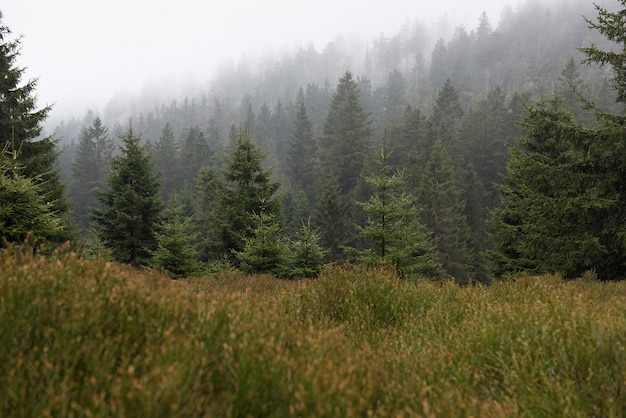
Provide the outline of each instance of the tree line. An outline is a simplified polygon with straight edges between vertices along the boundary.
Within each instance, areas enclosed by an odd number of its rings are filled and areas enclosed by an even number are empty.
[[[13,84],[6,89],[2,119],[4,144],[1,198],[2,234],[7,242],[23,242],[30,231],[43,243],[81,238],[90,257],[108,253],[114,260],[131,264],[161,266],[178,278],[212,269],[237,268],[247,273],[269,273],[285,277],[314,276],[324,263],[353,262],[394,265],[404,277],[451,278],[462,284],[485,282],[517,271],[558,272],[573,278],[592,268],[603,280],[623,277],[623,116],[600,107],[593,99],[573,57],[564,65],[551,97],[533,104],[529,92],[507,94],[498,84],[469,107],[464,105],[463,94],[449,77],[443,81],[429,110],[387,97],[383,121],[371,110],[372,98],[367,79],[345,71],[334,88],[318,89],[314,84],[298,90],[294,102],[261,107],[257,114],[250,101],[242,100],[242,120],[231,124],[225,136],[215,123],[204,129],[191,125],[179,137],[167,122],[156,140],[139,135],[134,120],[113,139],[98,116],[81,130],[70,167],[67,199],[55,162],[58,156],[54,138],[35,141],[49,108],[35,112],[34,80],[19,88],[22,70],[14,64],[20,41],[7,40],[9,30],[2,26],[2,52],[8,57],[4,70]],[[580,49],[587,63],[605,66],[614,72],[608,81],[616,100],[615,111],[624,102],[622,65],[623,55],[593,45]],[[587,24],[611,42],[624,44],[620,22],[625,11],[612,12],[596,5],[599,21],[587,20]],[[388,91],[403,91],[403,75],[395,69],[388,74]],[[32,211],[25,221],[15,215]]]

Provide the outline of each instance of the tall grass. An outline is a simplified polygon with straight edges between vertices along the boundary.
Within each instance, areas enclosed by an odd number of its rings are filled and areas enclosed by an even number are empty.
[[[529,277],[488,287],[461,288],[451,283],[406,283],[387,270],[340,267],[323,271],[319,280],[281,281],[268,276],[244,277],[232,271],[216,277],[171,281],[155,273],[104,262],[86,261],[68,252],[49,260],[39,259],[18,267],[10,256],[2,257],[0,275],[0,417],[120,416],[342,416],[626,416],[626,283],[603,284],[587,280],[564,282],[557,276]]]

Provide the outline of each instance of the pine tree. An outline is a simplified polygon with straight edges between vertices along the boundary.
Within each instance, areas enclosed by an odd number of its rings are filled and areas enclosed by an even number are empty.
[[[182,162],[180,156],[180,150],[173,131],[168,122],[163,129],[159,138],[154,147],[154,164],[155,172],[160,172],[162,176],[161,196],[163,200],[168,199],[176,194],[180,187],[182,173],[181,172],[181,166]]]
[[[187,184],[191,185],[195,184],[199,170],[205,166],[210,165],[212,158],[212,153],[205,138],[204,133],[197,127],[192,127],[187,132],[185,136],[180,150],[181,170],[181,175],[180,184]]]
[[[52,241],[62,227],[60,218],[52,211],[52,204],[46,202],[45,197],[42,193],[38,179],[31,179],[21,174],[16,160],[7,156],[6,148],[0,155],[0,247],[4,246],[5,242],[21,245],[26,243],[30,245],[36,244],[40,245]]]
[[[324,125],[324,135],[322,139],[322,164],[325,172],[334,171],[343,194],[352,193],[358,182],[367,157],[369,153],[369,141],[373,131],[370,115],[364,109],[359,98],[359,89],[350,72],[347,72],[339,81],[336,92],[333,97]]]
[[[92,217],[97,227],[112,253],[114,260],[135,265],[148,265],[152,254],[157,245],[156,232],[163,204],[159,198],[160,184],[160,176],[153,174],[153,165],[151,157],[139,143],[140,140],[130,126],[126,133],[120,138],[122,142],[121,154],[111,160],[111,171],[107,180],[108,189],[104,191],[97,190],[96,195],[102,207],[92,209]]]
[[[89,215],[90,208],[97,206],[97,201],[95,193],[96,189],[104,190],[108,173],[110,160],[115,143],[107,135],[107,129],[102,123],[101,118],[96,118],[91,127],[82,130],[76,153],[76,157],[72,165],[72,180],[69,190],[69,195],[74,205],[74,218],[80,229],[81,235],[85,235],[90,228]]]
[[[345,197],[342,193],[336,176],[331,172],[327,174],[321,192],[321,196],[315,207],[313,218],[314,227],[319,230],[321,237],[321,244],[323,248],[327,248],[328,252],[326,258],[329,261],[339,261],[346,258],[345,247],[350,244],[353,234],[353,230],[349,215],[348,204]]]
[[[380,155],[380,168],[378,172],[366,177],[366,181],[374,187],[374,193],[366,202],[358,202],[367,215],[367,222],[365,226],[359,228],[360,234],[369,246],[366,250],[356,251],[361,261],[371,265],[389,264],[393,266],[402,274],[406,276],[426,276],[440,278],[443,272],[441,266],[437,260],[435,248],[426,229],[419,221],[419,213],[410,196],[404,190],[406,175],[403,170],[397,170],[391,175],[391,168],[387,162],[390,154],[384,147]]]
[[[272,274],[278,276],[282,276],[285,272],[288,250],[287,245],[281,235],[282,227],[274,215],[264,212],[254,215],[253,220],[257,224],[250,228],[250,233],[244,239],[243,247],[241,251],[236,252],[236,257],[242,272],[246,274]]]
[[[438,139],[433,147],[425,172],[419,194],[419,202],[423,205],[424,209],[422,216],[423,221],[432,234],[433,241],[437,249],[439,260],[448,274],[461,284],[467,284],[472,276],[471,254],[467,245],[471,238],[469,228],[464,213],[464,205],[456,184],[450,159],[441,139]]]
[[[2,24],[2,13],[0,13],[0,148],[15,152],[21,175],[39,183],[38,189],[42,198],[48,202],[52,202],[52,210],[62,221],[64,227],[57,229],[52,241],[59,242],[74,238],[69,220],[70,204],[65,194],[65,187],[60,180],[60,173],[56,166],[58,156],[57,141],[50,137],[39,138],[42,131],[42,124],[51,109],[51,105],[38,109],[36,105],[36,79],[20,84],[25,71],[25,67],[18,67],[16,61],[20,54],[20,38],[10,40],[11,30]]]
[[[316,277],[321,269],[326,252],[319,244],[321,237],[318,231],[312,228],[310,222],[310,217],[306,223],[302,220],[301,227],[296,233],[295,239],[291,240],[289,245],[291,252],[288,264],[288,269],[286,276],[292,278],[307,278]]]
[[[156,234],[157,248],[153,253],[152,263],[166,270],[175,279],[189,277],[199,273],[201,268],[199,261],[199,253],[196,247],[197,241],[197,234],[194,233],[192,218],[183,216],[183,206],[176,201],[176,196],[175,194],[169,202],[164,214],[164,218],[161,222]]]
[[[299,91],[297,102],[298,110],[296,115],[294,131],[288,146],[287,155],[288,173],[292,181],[305,192],[310,202],[313,202],[316,185],[316,180],[319,174],[319,160],[317,143],[313,135],[312,124],[307,115],[302,90]]]
[[[597,112],[595,129],[586,128],[575,122],[571,113],[563,108],[558,97],[539,103],[528,109],[522,128],[523,135],[512,150],[507,169],[506,183],[499,188],[504,206],[493,213],[494,240],[498,248],[489,254],[498,273],[522,271],[545,272],[561,272],[566,278],[580,277],[586,270],[595,269],[599,278],[605,280],[623,279],[626,275],[626,198],[623,193],[626,183],[626,159],[625,155],[626,117]],[[597,24],[588,20],[591,28],[597,29],[610,40],[621,44],[621,52],[601,51],[594,45],[580,50],[586,55],[586,62],[610,66],[613,71],[613,85],[617,93],[617,102],[626,102],[626,37],[623,30],[626,13],[626,0],[620,0],[623,10],[612,13],[596,5],[599,15]]]
[[[245,239],[252,236],[252,232],[257,223],[257,218],[262,211],[268,216],[280,213],[280,201],[276,194],[280,184],[271,180],[271,171],[263,169],[263,154],[251,140],[249,134],[242,132],[233,147],[232,153],[226,161],[226,167],[221,185],[218,207],[215,211],[214,226],[220,245],[220,252],[230,257],[243,250]]]
[[[433,110],[432,119],[432,131],[431,136],[436,139],[440,139],[445,147],[455,160],[460,157],[460,152],[458,136],[458,128],[462,119],[463,114],[463,110],[460,104],[460,97],[458,92],[450,80],[448,78],[440,90],[439,90]]]

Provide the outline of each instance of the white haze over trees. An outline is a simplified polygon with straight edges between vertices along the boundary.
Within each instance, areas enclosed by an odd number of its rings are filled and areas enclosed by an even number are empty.
[[[450,36],[456,26],[463,25],[469,30],[474,29],[482,12],[486,12],[493,26],[497,27],[503,9],[516,7],[516,0],[440,0],[434,1],[396,0],[318,0],[306,3],[300,1],[272,0],[261,2],[250,0],[235,0],[216,2],[144,0],[125,1],[121,0],[6,0],[1,7],[5,23],[12,31],[14,36],[23,36],[20,63],[28,68],[24,79],[38,78],[38,105],[54,104],[47,124],[52,127],[61,119],[82,114],[88,109],[100,110],[109,100],[130,100],[138,95],[151,104],[187,95],[201,87],[207,86],[218,69],[258,63],[264,56],[279,55],[284,51],[310,45],[320,50],[339,35],[365,43],[380,34],[392,35],[404,24],[418,20],[425,22],[432,30],[432,39]]]

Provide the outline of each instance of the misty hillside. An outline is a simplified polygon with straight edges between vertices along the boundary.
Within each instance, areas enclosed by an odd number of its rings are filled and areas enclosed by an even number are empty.
[[[586,1],[562,1],[547,6],[529,0],[505,11],[496,23],[484,13],[478,16],[474,28],[456,27],[435,34],[419,19],[407,23],[393,34],[362,41],[339,36],[319,51],[306,45],[276,56],[268,52],[256,62],[241,61],[235,68],[226,67],[206,86],[183,98],[160,101],[158,91],[145,91],[141,96],[112,99],[101,115],[88,111],[84,117],[63,122],[54,131],[62,146],[61,165],[81,237],[86,239],[93,226],[93,209],[99,205],[92,189],[107,190],[108,160],[102,156],[118,156],[138,136],[153,160],[163,203],[176,199],[177,215],[192,219],[200,258],[207,263],[223,257],[239,266],[234,257],[259,222],[275,235],[296,239],[305,220],[317,232],[328,263],[364,258],[375,231],[372,216],[391,209],[402,223],[414,218],[411,237],[404,228],[398,228],[395,241],[420,243],[411,253],[423,258],[421,274],[451,276],[459,282],[490,281],[490,266],[484,256],[495,247],[489,217],[501,207],[502,185],[511,149],[521,134],[520,124],[535,101],[545,99],[561,112],[551,117],[574,121],[585,129],[595,127],[594,114],[579,101],[578,94],[604,112],[619,112],[610,72],[592,65],[580,65],[583,56],[579,49],[594,44],[606,50],[613,46],[596,31],[592,31],[584,17],[594,20],[598,12]],[[244,199],[249,199],[248,215],[269,211],[271,219],[225,221],[222,217]],[[381,188],[395,188],[398,200],[390,207],[376,208]],[[238,169],[258,170],[254,192]],[[99,194],[100,204],[116,196]],[[252,160],[238,161],[244,153]],[[433,265],[425,261],[434,253]],[[228,230],[236,221],[238,230]]]

